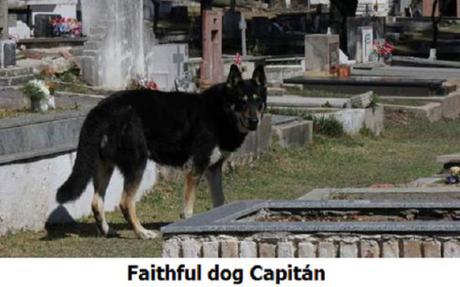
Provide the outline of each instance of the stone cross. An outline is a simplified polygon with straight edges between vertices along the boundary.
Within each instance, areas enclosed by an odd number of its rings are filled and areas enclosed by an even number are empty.
[[[247,56],[246,38],[246,34],[247,24],[243,15],[242,14],[240,20],[239,24],[239,28],[241,31],[242,50],[242,55],[243,57]]]
[[[180,52],[180,48],[178,44],[177,47],[177,51],[174,55],[173,53],[173,63],[177,65],[177,77],[180,77],[181,71],[181,66],[184,61],[184,55]]]

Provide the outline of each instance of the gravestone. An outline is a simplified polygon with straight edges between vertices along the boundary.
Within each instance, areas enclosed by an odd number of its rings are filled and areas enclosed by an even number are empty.
[[[224,79],[223,71],[222,48],[222,12],[209,10],[204,10],[202,14],[203,28],[202,32],[203,46],[202,44],[203,53],[201,66],[200,85],[202,89],[223,81]]]
[[[188,51],[188,44],[164,44],[162,45],[156,45],[152,47],[154,62],[150,65],[147,66],[147,78],[151,79],[156,82],[160,89],[169,91],[175,89],[175,80],[181,78],[184,74],[184,64],[188,59],[189,56]]]
[[[40,14],[35,16],[34,36],[37,38],[44,37],[52,37],[53,35],[53,30],[52,21],[61,16],[54,14]]]
[[[362,34],[359,28],[368,26],[373,28],[373,39],[385,39],[385,17],[347,17],[347,52],[350,59],[354,59],[357,53],[356,52],[359,39]]]
[[[327,75],[337,69],[339,64],[339,35],[314,34],[310,34],[305,36],[305,66],[307,74],[323,75]]]
[[[366,26],[364,27],[360,27],[359,30],[362,36],[358,38],[358,42],[357,46],[355,60],[356,58],[357,63],[366,63],[373,62],[373,28],[370,26]]]
[[[11,40],[0,40],[0,68],[3,68],[16,65],[16,45],[15,41]]]

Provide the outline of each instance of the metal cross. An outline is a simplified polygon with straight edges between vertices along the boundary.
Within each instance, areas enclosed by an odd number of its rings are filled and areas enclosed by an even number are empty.
[[[181,65],[184,61],[184,56],[181,52],[180,54],[180,47],[181,46],[177,45],[177,51],[174,55],[173,53],[173,63],[176,64],[177,64],[177,77],[179,77],[181,72]]]

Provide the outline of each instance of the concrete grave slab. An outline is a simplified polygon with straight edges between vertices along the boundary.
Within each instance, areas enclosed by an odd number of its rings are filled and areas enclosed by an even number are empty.
[[[428,119],[430,122],[434,122],[438,121],[442,119],[442,105],[439,103],[430,102],[425,105],[421,106],[398,105],[388,104],[381,104],[385,107],[385,112],[406,112],[412,114],[416,117]]]
[[[362,76],[389,77],[401,77],[423,79],[436,79],[440,80],[455,79],[460,79],[460,69],[452,68],[438,68],[416,67],[392,66],[364,66],[356,65],[351,68],[351,75]]]
[[[404,106],[410,106],[410,102],[426,102],[426,104],[433,103],[440,103],[441,114],[442,118],[453,119],[457,118],[460,114],[460,92],[453,92],[446,96],[434,97],[415,97],[393,96],[391,97],[383,96],[379,98],[383,101],[382,105],[390,105],[393,103],[400,107],[400,109],[405,110]],[[426,115],[432,117],[432,121],[437,120],[438,116],[436,112],[437,106],[435,105],[425,106],[420,108],[426,110]],[[407,105],[397,105],[398,101],[404,101]],[[388,106],[388,110],[398,109],[396,107]],[[429,112],[430,109],[434,109],[434,112]],[[423,113],[421,110],[421,116]]]
[[[430,201],[437,200],[454,201],[460,199],[460,188],[456,186],[448,186],[444,187],[405,187],[383,188],[322,188],[314,189],[298,199],[303,200],[366,200],[376,200],[399,201],[404,201],[408,202],[413,201]]]
[[[267,98],[267,104],[271,107],[326,107],[343,108],[351,105],[350,99],[346,98],[330,98],[308,97],[288,95],[283,96],[271,96]]]
[[[384,107],[380,105],[373,108],[361,109],[343,109],[335,112],[327,113],[315,113],[314,116],[318,118],[324,117],[326,118],[330,117],[334,118],[342,124],[345,133],[352,135],[358,134],[364,128],[369,129],[374,135],[379,136],[384,127]]]
[[[307,145],[312,143],[313,139],[313,121],[308,121],[302,120],[297,117],[282,116],[278,115],[274,115],[272,118],[272,128],[274,136],[279,145],[284,148],[293,147],[299,147]]]
[[[394,95],[405,96],[436,96],[445,95],[450,92],[449,88],[442,84],[446,81],[441,80],[415,79],[388,77],[353,76],[348,78],[332,77],[305,77],[296,77],[284,80],[284,83],[293,84],[302,84],[306,88],[318,90],[332,91],[335,92],[356,94],[371,91],[379,95],[396,96]]]
[[[408,202],[398,201],[352,201],[336,200],[324,201],[320,200],[314,201],[299,200],[295,201],[283,201],[275,200],[259,201],[242,201],[223,206],[185,220],[174,223],[161,228],[161,230],[166,237],[175,234],[200,234],[221,233],[242,234],[250,232],[254,233],[261,232],[281,232],[304,233],[333,232],[386,233],[394,233],[398,234],[405,233],[422,234],[427,232],[431,234],[448,232],[460,234],[460,222],[456,221],[427,220],[423,221],[416,220],[412,221],[350,221],[328,222],[319,221],[263,222],[252,221],[250,216],[261,210],[291,211],[314,210],[326,211],[367,210],[399,210],[453,210],[460,209],[460,203],[456,201],[444,201],[440,200],[424,201],[412,201]]]
[[[47,223],[66,223],[91,214],[91,204],[93,189],[91,182],[83,194],[77,201],[60,206],[55,200],[57,188],[62,184],[70,173],[76,156],[74,152],[70,152],[43,159],[20,163],[4,165],[0,165],[0,179],[2,183],[0,187],[0,235],[26,230],[39,231],[44,229]],[[112,177],[105,199],[105,210],[112,211],[117,210],[123,188],[122,176],[117,170]],[[156,180],[156,169],[155,164],[149,163],[146,169],[141,186],[137,195],[138,200],[147,192],[150,191]]]

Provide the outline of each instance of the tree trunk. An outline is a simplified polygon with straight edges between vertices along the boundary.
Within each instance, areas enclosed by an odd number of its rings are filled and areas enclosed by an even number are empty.
[[[358,4],[358,0],[331,0],[330,3],[331,8],[330,12],[331,24],[335,29],[340,38],[340,47],[345,53],[347,49],[347,29],[346,25],[347,21],[347,17],[355,17]]]

